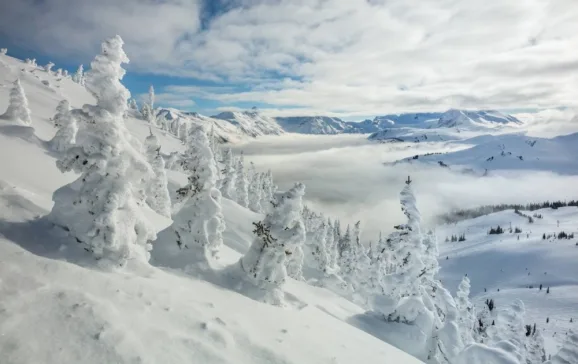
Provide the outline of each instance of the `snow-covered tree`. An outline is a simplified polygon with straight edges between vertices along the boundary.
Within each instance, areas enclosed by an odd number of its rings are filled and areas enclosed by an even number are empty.
[[[85,85],[84,69],[82,63],[78,68],[76,72],[72,77],[72,80],[77,83],[81,85]]]
[[[62,77],[63,73],[63,70],[60,68],[58,68],[56,72],[55,76],[59,78]]]
[[[136,100],[133,98],[132,97],[129,101],[128,105],[129,109],[134,110],[138,110],[138,106]]]
[[[54,63],[50,62],[47,64],[46,64],[44,68],[47,73],[51,73],[51,70],[54,65]]]
[[[153,112],[152,111],[149,104],[144,102],[143,101],[142,106],[140,111],[143,117],[143,119],[149,121]],[[165,130],[164,128],[163,130]]]
[[[225,152],[223,162],[224,166],[223,175],[223,180],[221,184],[221,192],[224,197],[232,200],[236,200],[236,173],[234,161],[234,157],[230,148]]]
[[[59,103],[56,108],[56,113],[52,120],[54,122],[54,126],[57,128],[61,128],[62,126],[67,124],[67,120],[65,120],[70,112],[71,108],[68,100],[64,99],[59,102]]]
[[[207,136],[200,126],[191,131],[183,162],[183,169],[189,173],[188,184],[177,191],[178,200],[181,206],[177,213],[173,217],[172,228],[175,234],[176,244],[180,250],[180,255],[193,265],[203,269],[210,268],[213,260],[217,258],[217,254],[223,242],[222,234],[225,229],[225,223],[221,207],[221,194],[215,187],[217,170]]]
[[[63,77],[67,78],[69,77],[69,73],[68,70],[63,70],[63,74],[62,72]]]
[[[258,213],[262,211],[261,200],[262,191],[261,186],[261,175],[255,171],[255,166],[251,162],[249,170],[249,177],[248,198],[249,208],[253,211]]]
[[[59,128],[55,135],[50,141],[50,145],[52,149],[59,152],[63,152],[73,145],[75,144],[76,136],[78,129],[76,118],[72,115],[69,103],[67,100],[62,100],[57,107],[57,113],[53,118],[55,126]]]
[[[31,124],[30,109],[29,111],[28,102],[24,90],[21,84],[19,79],[16,79],[10,92],[9,97],[9,105],[5,113],[1,117],[1,118],[19,123],[27,126]]]
[[[248,184],[247,177],[244,166],[244,158],[242,154],[238,159],[237,162],[235,181],[235,190],[236,200],[238,204],[244,207],[248,207]]]
[[[339,264],[341,275],[346,282],[351,285],[354,290],[357,289],[358,284],[357,279],[357,258],[356,253],[355,244],[352,240],[352,235],[350,226],[348,224],[346,231],[343,235],[339,241],[338,248],[340,253],[339,260]]]
[[[149,180],[147,184],[147,189],[146,193],[147,197],[147,203],[151,208],[151,209],[159,214],[167,217],[171,217],[171,202],[168,190],[168,182],[166,173],[164,160],[160,154],[161,145],[157,137],[151,133],[145,140],[144,148],[147,159],[154,172],[154,177]]]
[[[316,271],[322,276],[331,270],[330,265],[330,259],[326,248],[328,232],[328,226],[324,219],[323,219],[312,235],[311,238],[306,241],[305,258],[305,262],[307,266]]]
[[[153,85],[150,85],[149,90],[149,105],[152,111],[153,109],[154,111],[155,93]]]
[[[0,48],[0,55],[6,55],[7,53],[7,48]]]
[[[473,333],[476,321],[475,307],[470,300],[469,296],[470,292],[470,279],[465,275],[458,287],[456,294],[456,305],[458,312],[458,326],[463,343],[467,345],[473,342]]]
[[[287,277],[286,263],[287,255],[291,254],[294,247],[301,245],[305,239],[305,231],[301,217],[302,201],[305,188],[303,184],[299,183],[286,192],[279,192],[274,195],[271,208],[263,221],[256,222],[254,232],[255,238],[249,250],[240,260],[240,266],[247,276],[248,281],[266,291],[265,300],[275,304],[281,304],[283,299],[281,288]]]
[[[326,251],[328,256],[328,260],[329,260],[328,264],[332,271],[336,271],[339,269],[338,264],[338,255],[337,246],[335,238],[335,230],[330,218],[328,218],[327,221],[326,247]]]
[[[290,252],[289,256],[287,258],[286,262],[287,272],[288,276],[296,280],[300,281],[304,280],[303,273],[303,266],[305,257],[303,249],[303,242],[295,244]]]
[[[189,129],[189,127],[188,123],[184,122],[182,122],[179,127],[178,130],[178,138],[184,143],[188,142],[187,141]]]
[[[545,346],[544,338],[542,334],[541,330],[536,328],[536,324],[534,324],[533,328],[529,336],[527,336],[526,347],[526,364],[542,363],[546,361],[546,354],[544,344]],[[577,355],[575,359],[578,360],[578,351]]]
[[[97,100],[97,105],[84,105],[82,109],[73,111],[74,116],[81,119],[75,145],[67,150],[57,161],[57,165],[62,172],[73,171],[81,175],[77,180],[58,189],[53,196],[54,206],[48,217],[56,224],[61,226],[99,260],[107,265],[122,266],[129,260],[147,261],[155,233],[140,208],[145,202],[144,182],[153,176],[152,169],[138,149],[134,148],[134,140],[124,125],[123,119],[130,93],[120,82],[125,73],[122,64],[129,61],[122,48],[124,42],[118,35],[103,42],[101,54],[96,56],[91,65],[91,69],[86,75],[86,88]]]
[[[35,58],[31,60],[31,64],[33,67],[37,67],[37,62]]]
[[[563,364],[578,363],[578,333],[574,333],[573,331],[570,331],[567,336],[567,338],[559,352],[546,362],[546,364]]]

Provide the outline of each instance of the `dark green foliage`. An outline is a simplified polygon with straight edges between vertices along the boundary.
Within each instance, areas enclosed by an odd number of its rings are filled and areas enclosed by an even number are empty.
[[[492,235],[493,234],[503,234],[504,232],[503,227],[502,229],[499,225],[495,228],[491,228],[488,234]]]

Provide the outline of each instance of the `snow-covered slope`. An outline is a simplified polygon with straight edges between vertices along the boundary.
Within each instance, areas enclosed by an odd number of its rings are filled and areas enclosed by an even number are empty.
[[[277,122],[286,132],[306,134],[338,134],[346,132],[350,129],[350,124],[338,118],[323,116],[305,116],[301,117],[280,117],[274,118]]]
[[[205,126],[208,130],[213,127],[215,135],[220,138],[221,142],[235,142],[247,137],[251,137],[255,136],[255,132],[246,132],[246,130],[240,128],[224,120],[209,117],[193,112],[185,112],[172,108],[166,108],[158,111],[157,114],[157,119],[161,118],[169,121],[186,122],[192,125],[198,125]]]
[[[490,135],[481,136],[461,141],[465,145],[471,145],[471,148],[444,154],[418,156],[402,160],[402,162],[436,164],[458,170],[467,169],[482,173],[486,171],[503,170],[532,170],[551,171],[562,174],[578,175],[578,159],[574,156],[578,155],[578,133],[562,136],[550,139],[540,138],[531,138],[520,134]]]
[[[283,133],[283,129],[278,125],[274,118],[269,117],[262,115],[256,110],[251,111],[237,112],[225,112],[212,116],[212,118],[224,120],[240,128],[242,132],[250,136],[255,137],[261,135],[278,135]]]
[[[364,313],[362,308],[325,289],[310,286],[303,282],[289,281],[285,288],[288,306],[283,308],[256,302],[227,287],[158,267],[131,263],[124,271],[102,271],[94,266],[94,261],[81,246],[73,242],[43,218],[51,208],[53,191],[77,177],[72,173],[63,174],[56,168],[54,156],[45,143],[56,133],[50,120],[59,101],[66,97],[74,108],[96,100],[82,87],[66,78],[58,80],[52,75],[9,57],[0,56],[0,113],[6,108],[11,83],[19,76],[28,99],[32,117],[32,129],[0,121],[0,305],[0,362],[4,364],[61,363],[236,363],[419,363],[415,359],[349,322],[350,318]],[[236,261],[249,244],[253,221],[259,216],[228,200],[223,200],[223,206],[227,227],[220,265],[225,266]],[[136,139],[143,140],[149,133],[149,125],[141,120],[128,117],[124,123]],[[165,153],[182,150],[182,143],[173,136],[154,129]],[[145,212],[157,232],[172,222],[146,208]],[[170,172],[171,187],[180,186],[187,179],[182,173]]]
[[[493,299],[499,309],[503,309],[517,299],[522,299],[526,308],[525,324],[536,323],[538,328],[543,331],[547,351],[553,355],[566,337],[567,329],[578,329],[578,264],[578,247],[577,243],[578,235],[578,207],[563,207],[558,209],[543,209],[531,212],[521,210],[521,213],[530,216],[539,215],[543,218],[533,217],[533,223],[529,223],[529,219],[511,210],[504,211],[476,218],[438,227],[436,231],[440,247],[441,278],[448,289],[455,290],[465,273],[471,280],[471,294],[479,306],[487,299]],[[549,235],[557,234],[562,231],[575,234],[575,239],[557,239]],[[467,241],[443,243],[446,238],[464,233]],[[504,234],[488,235],[488,231],[499,225],[505,229]],[[509,233],[510,223],[513,229],[520,228],[522,233]],[[543,239],[545,233],[548,239]]]

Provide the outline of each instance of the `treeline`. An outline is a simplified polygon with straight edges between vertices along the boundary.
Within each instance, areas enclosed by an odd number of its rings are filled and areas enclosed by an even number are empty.
[[[459,209],[438,216],[438,222],[443,223],[452,223],[478,217],[501,211],[510,210],[518,210],[533,211],[546,208],[556,209],[562,207],[573,206],[578,207],[578,200],[572,200],[568,201],[548,201],[540,203],[520,204],[509,204],[487,205],[475,208],[465,209]]]

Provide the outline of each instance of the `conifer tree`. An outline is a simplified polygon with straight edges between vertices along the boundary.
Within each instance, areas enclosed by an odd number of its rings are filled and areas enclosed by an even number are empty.
[[[77,83],[83,86],[85,85],[84,70],[82,63],[78,68],[75,74],[73,75],[72,80]]]
[[[235,190],[236,182],[236,173],[234,161],[234,157],[230,148],[225,152],[223,162],[224,166],[223,175],[223,180],[221,186],[221,192],[224,197],[236,201],[236,188]]]
[[[145,141],[145,153],[150,164],[154,172],[154,177],[149,180],[148,182],[146,194],[147,194],[147,203],[151,209],[159,214],[171,218],[171,202],[168,190],[168,182],[166,173],[164,160],[160,154],[161,145],[157,137],[151,132]]]
[[[191,133],[184,159],[184,170],[189,172],[188,184],[177,191],[177,199],[182,207],[174,214],[172,228],[175,234],[176,244],[180,250],[180,254],[192,265],[205,269],[210,268],[223,242],[222,234],[226,228],[221,206],[221,193],[215,188],[216,180],[216,167],[207,136],[201,127],[196,127]]]
[[[28,102],[26,96],[19,79],[16,79],[10,91],[9,98],[9,103],[8,107],[6,111],[1,117],[3,119],[8,120],[27,126],[31,125],[30,109],[29,111]]]
[[[50,62],[47,64],[46,64],[44,68],[47,73],[51,73],[52,68],[54,65],[54,63]]]
[[[82,174],[77,180],[58,189],[53,195],[54,205],[49,217],[52,221],[61,226],[99,260],[107,265],[122,266],[129,260],[147,261],[155,233],[140,208],[145,202],[144,182],[153,176],[153,170],[139,151],[134,148],[133,138],[124,126],[123,119],[130,93],[120,82],[125,73],[121,63],[127,63],[128,59],[122,48],[123,42],[119,35],[105,41],[102,45],[102,53],[96,56],[86,77],[86,87],[97,100],[97,105],[84,105],[81,110],[73,110],[73,115],[81,120],[75,144],[56,162],[61,171],[73,171]]]
[[[78,129],[76,119],[71,112],[70,106],[67,100],[62,100],[57,107],[57,113],[53,118],[55,126],[59,128],[55,135],[49,143],[52,149],[59,152],[63,152],[73,145],[75,144],[76,136]]]
[[[473,342],[473,333],[476,321],[475,308],[469,298],[470,290],[470,281],[468,277],[464,275],[456,293],[456,305],[458,312],[458,326],[463,343],[466,345]]]
[[[261,182],[261,174],[256,172],[255,167],[253,163],[251,163],[250,166],[248,195],[249,208],[253,211],[258,213],[262,211],[261,200],[262,193]]]
[[[281,304],[283,297],[281,288],[287,277],[286,262],[287,256],[293,247],[301,245],[305,239],[305,231],[301,217],[302,201],[305,188],[303,184],[298,183],[289,191],[276,193],[273,199],[271,208],[263,221],[256,222],[254,232],[255,238],[249,250],[241,259],[239,264],[242,270],[246,275],[248,280],[265,291],[265,300],[275,304]]]
[[[242,154],[237,161],[237,166],[235,170],[236,174],[235,179],[236,183],[235,190],[236,199],[238,204],[244,207],[248,207],[248,183],[246,174],[244,166],[244,158]]]

